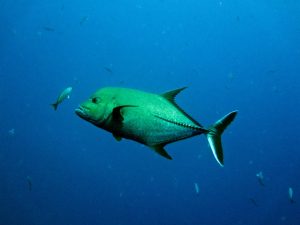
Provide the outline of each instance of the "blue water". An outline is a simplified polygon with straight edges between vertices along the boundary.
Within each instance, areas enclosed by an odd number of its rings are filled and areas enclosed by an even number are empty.
[[[216,0],[126,0],[71,0],[1,0],[0,5],[0,170],[0,225],[77,225],[87,224],[116,225],[244,225],[281,224],[294,225],[300,223],[300,138],[299,134],[300,88],[300,2],[295,0],[258,1]],[[185,86],[189,87],[177,97],[178,104],[201,124],[208,126],[231,110],[239,110],[238,116],[223,135],[225,165],[222,169],[214,159],[204,135],[171,144],[165,147],[174,160],[168,161],[138,143],[126,140],[117,143],[112,135],[87,123],[74,114],[74,109],[97,89],[106,86],[121,86],[159,93]],[[50,106],[66,86],[73,86],[71,98],[62,103],[56,112]],[[259,171],[263,171],[265,187],[259,184],[256,175]],[[295,204],[289,202],[288,187],[293,187]],[[195,189],[195,182],[199,187],[199,194]]]

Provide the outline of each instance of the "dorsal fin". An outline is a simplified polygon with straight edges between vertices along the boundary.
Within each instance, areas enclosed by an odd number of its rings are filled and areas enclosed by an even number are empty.
[[[187,88],[188,87],[184,87],[182,88],[176,89],[165,93],[161,95],[161,96],[165,98],[171,102],[175,104],[175,97],[183,90]]]
[[[163,97],[173,104],[173,105],[187,117],[197,125],[200,127],[204,127],[203,126],[189,115],[182,109],[179,107],[175,101],[175,97],[183,90],[187,88],[188,87],[181,87],[183,88],[176,89],[172,91],[167,92],[161,95]]]

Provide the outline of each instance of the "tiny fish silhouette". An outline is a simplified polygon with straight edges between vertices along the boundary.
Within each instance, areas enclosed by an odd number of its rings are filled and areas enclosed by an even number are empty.
[[[51,27],[45,26],[42,28],[46,31],[51,32],[55,32],[55,29]]]
[[[258,205],[255,199],[253,198],[249,198],[250,202],[255,206],[258,207]]]
[[[293,197],[293,193],[294,193],[293,189],[290,187],[289,186],[288,193],[289,199],[291,203],[295,203],[295,201]]]
[[[258,181],[261,186],[265,186],[264,181],[264,177],[262,171],[260,171],[260,172],[256,174]]]
[[[87,16],[85,16],[81,18],[80,23],[81,27],[87,20],[88,22],[89,17]]]
[[[31,193],[32,189],[32,180],[30,176],[27,176],[26,178],[28,185],[29,190]]]
[[[112,74],[113,73],[112,69],[108,67],[104,67],[104,68],[108,73]]]

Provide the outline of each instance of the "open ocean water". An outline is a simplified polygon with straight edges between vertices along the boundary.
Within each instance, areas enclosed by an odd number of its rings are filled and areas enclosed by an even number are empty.
[[[300,225],[300,63],[300,0],[243,0],[84,0],[0,0],[0,204],[0,225],[242,225]],[[209,126],[224,115],[233,110],[239,111],[235,120],[226,130],[223,135],[225,166],[221,168],[214,158],[204,134],[171,144],[165,147],[174,160],[167,160],[140,144],[129,140],[115,141],[111,134],[95,127],[79,118],[73,111],[97,89],[107,86],[128,87],[155,93],[161,93],[185,86],[189,87],[177,96],[177,103],[191,116],[205,126]],[[61,103],[55,112],[50,105],[65,87],[73,86],[70,98]],[[293,191],[294,204],[290,201],[288,191],[291,187]],[[263,180],[259,180],[258,172],[263,173]]]

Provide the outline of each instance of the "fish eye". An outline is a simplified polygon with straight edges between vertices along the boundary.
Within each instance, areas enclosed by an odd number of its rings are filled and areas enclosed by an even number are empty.
[[[90,100],[92,100],[92,102],[96,104],[100,102],[100,99],[98,97],[94,97]]]

